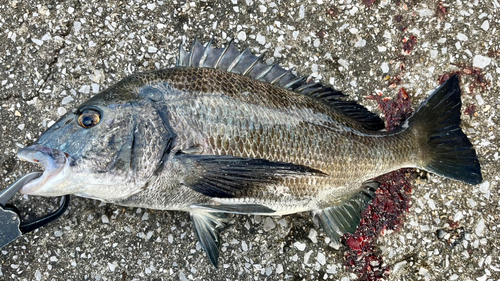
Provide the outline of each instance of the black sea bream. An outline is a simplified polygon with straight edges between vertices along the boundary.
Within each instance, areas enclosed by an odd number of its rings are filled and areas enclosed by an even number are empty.
[[[378,185],[372,178],[403,167],[416,167],[449,178],[472,184],[480,183],[482,178],[475,150],[460,127],[461,94],[457,76],[453,77],[437,89],[398,130],[386,133],[382,119],[362,106],[346,99],[342,93],[328,86],[309,82],[276,65],[268,65],[247,50],[240,53],[232,43],[225,48],[214,48],[210,42],[204,47],[196,39],[189,53],[181,47],[177,67],[132,75],[96,95],[64,116],[39,138],[35,144],[19,151],[18,156],[24,160],[41,163],[45,169],[43,176],[28,183],[22,190],[24,194],[47,196],[72,194],[122,205],[164,210],[189,211],[198,238],[213,264],[217,266],[219,240],[218,233],[226,222],[225,213],[272,215],[282,215],[308,211],[317,216],[330,239],[337,243],[345,232],[353,233],[360,221],[361,212],[372,198]]]

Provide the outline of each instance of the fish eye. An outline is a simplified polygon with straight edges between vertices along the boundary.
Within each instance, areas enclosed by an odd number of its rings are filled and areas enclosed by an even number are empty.
[[[78,117],[78,124],[82,127],[88,129],[94,126],[100,122],[100,114],[97,110],[90,109],[82,111]]]

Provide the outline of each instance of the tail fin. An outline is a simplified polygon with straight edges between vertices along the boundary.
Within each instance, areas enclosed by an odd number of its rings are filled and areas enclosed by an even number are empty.
[[[460,128],[461,100],[461,94],[458,77],[455,75],[450,78],[431,95],[420,107],[417,111],[409,120],[409,127],[417,133],[422,153],[420,163],[423,169],[436,174],[453,179],[471,184],[479,184],[482,180],[480,165],[476,153],[470,141]]]

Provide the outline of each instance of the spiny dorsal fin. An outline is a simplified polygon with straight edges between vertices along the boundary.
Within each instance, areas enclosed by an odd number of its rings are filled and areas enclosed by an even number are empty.
[[[366,108],[353,101],[349,101],[341,100],[345,95],[329,86],[314,82],[309,82],[307,77],[299,77],[293,74],[291,70],[286,70],[278,64],[269,65],[263,61],[263,54],[258,57],[251,53],[248,48],[241,52],[235,47],[233,40],[224,48],[216,48],[212,47],[213,37],[205,47],[195,38],[189,52],[185,51],[182,44],[180,48],[177,66],[184,67],[198,67],[218,69],[229,72],[244,75],[256,80],[269,83],[279,87],[305,95],[315,97],[351,118],[359,122],[365,129],[372,130],[380,130],[385,127],[383,122],[378,115],[368,111]]]

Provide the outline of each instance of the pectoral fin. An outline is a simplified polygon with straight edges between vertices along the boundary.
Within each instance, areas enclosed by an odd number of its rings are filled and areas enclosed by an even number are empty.
[[[207,196],[222,198],[231,198],[241,196],[244,191],[249,188],[263,187],[267,185],[280,183],[284,178],[291,177],[316,176],[327,176],[323,172],[306,166],[280,162],[275,162],[263,159],[245,158],[229,156],[214,156],[200,155],[178,154],[175,159],[182,162],[189,171],[189,175],[185,180],[184,184],[194,190]]]
[[[317,216],[321,224],[328,236],[332,241],[334,243],[340,244],[340,238],[346,233],[354,233],[359,225],[361,218],[361,213],[375,196],[375,192],[379,185],[377,182],[372,181],[364,183],[364,188],[359,192],[338,206],[334,206],[313,212],[313,215]]]
[[[202,247],[206,252],[208,256],[211,263],[217,268],[218,266],[219,248],[220,242],[219,238],[219,234],[225,227],[227,219],[224,213],[201,211],[202,210],[197,210],[190,213],[191,218],[194,225],[195,233]]]

